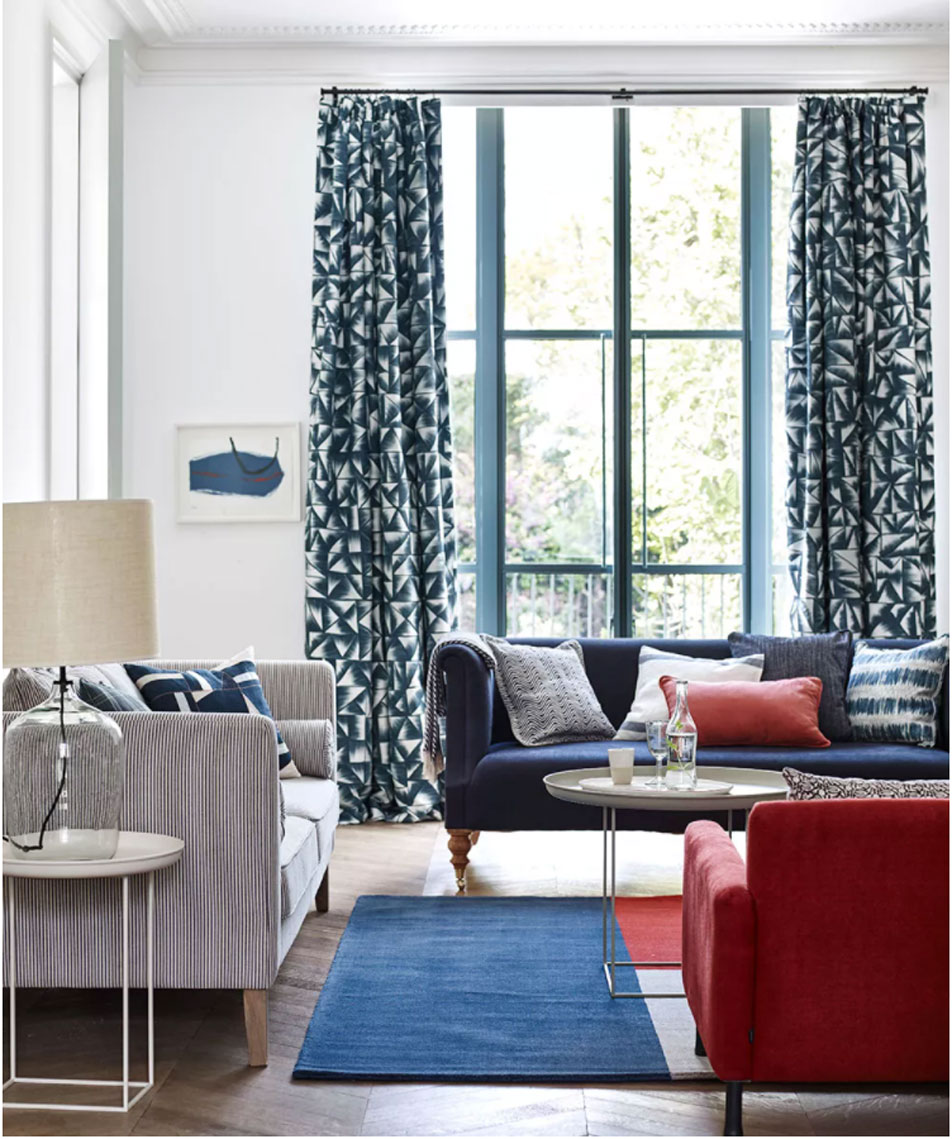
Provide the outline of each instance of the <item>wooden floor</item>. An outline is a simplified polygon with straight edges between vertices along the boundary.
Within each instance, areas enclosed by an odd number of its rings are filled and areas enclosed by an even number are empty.
[[[53,1135],[108,1134],[167,1135],[718,1135],[723,1129],[723,1092],[716,1083],[641,1084],[626,1086],[482,1086],[292,1082],[290,1075],[314,1005],[355,898],[361,894],[440,894],[454,891],[442,829],[436,825],[371,825],[341,828],[332,865],[331,912],[308,916],[271,992],[270,1066],[257,1070],[247,1069],[240,993],[234,992],[157,993],[157,1089],[127,1116],[102,1113],[4,1111],[5,1134]],[[754,1087],[745,1096],[746,1135],[948,1135],[948,1097],[945,1085],[856,1087]],[[21,1015],[18,1065],[21,1072],[107,1078],[118,1070],[120,1009],[116,993],[41,993]],[[486,835],[473,851],[469,882],[474,893],[581,894],[598,892],[600,859],[597,835]],[[666,836],[620,836],[621,879],[646,892],[665,892],[677,878],[680,841]]]

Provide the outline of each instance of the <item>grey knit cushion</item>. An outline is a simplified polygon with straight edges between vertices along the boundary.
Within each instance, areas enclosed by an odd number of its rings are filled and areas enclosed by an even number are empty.
[[[847,632],[791,637],[778,637],[733,631],[728,638],[732,655],[738,657],[760,652],[764,653],[764,669],[761,680],[768,681],[806,676],[817,676],[823,683],[818,719],[820,730],[833,742],[851,740],[852,731],[846,704],[846,691],[852,654],[852,634]]]
[[[602,709],[584,669],[582,647],[573,639],[553,648],[512,644],[505,640],[486,636],[485,640],[493,653],[496,663],[495,680],[511,722],[514,738],[523,746],[540,746],[580,741],[609,739],[614,736],[614,728]]]
[[[788,785],[788,800],[891,798],[949,798],[949,780],[871,780],[856,778],[841,778],[803,773],[791,768],[783,768],[783,776]]]

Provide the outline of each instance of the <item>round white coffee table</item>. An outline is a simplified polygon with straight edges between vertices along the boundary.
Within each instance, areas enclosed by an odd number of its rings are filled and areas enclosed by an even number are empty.
[[[10,1022],[9,1077],[3,1085],[3,1091],[15,1084],[122,1088],[122,1104],[102,1106],[70,1103],[4,1102],[6,1109],[28,1109],[127,1112],[154,1084],[154,1020],[153,997],[154,953],[153,933],[154,911],[154,872],[178,862],[185,846],[183,840],[166,835],[124,831],[120,835],[116,853],[110,860],[63,860],[14,857],[5,843],[1,869],[8,882],[8,969]],[[62,1079],[18,1076],[16,1069],[16,885],[18,879],[44,879],[67,880],[117,878],[121,881],[122,931],[121,942],[122,1026],[122,1080]],[[129,877],[147,874],[146,962],[147,968],[148,1081],[130,1081],[129,1071]],[[130,1088],[140,1089],[130,1100]]]
[[[637,781],[654,777],[655,766],[634,767],[634,783],[630,788],[610,785],[610,768],[574,769],[545,775],[543,782],[549,794],[564,801],[602,808],[603,850],[602,902],[603,966],[611,998],[684,998],[684,993],[658,992],[619,992],[616,985],[616,969],[623,968],[681,967],[681,962],[652,962],[618,961],[616,954],[616,813],[623,809],[681,811],[698,813],[725,812],[728,816],[728,830],[732,833],[733,811],[748,811],[759,802],[787,798],[787,784],[778,771],[707,766],[697,768],[699,781],[731,784],[727,792],[710,793],[701,788],[694,792],[638,791]],[[581,786],[581,780],[605,780],[607,785],[599,787]]]

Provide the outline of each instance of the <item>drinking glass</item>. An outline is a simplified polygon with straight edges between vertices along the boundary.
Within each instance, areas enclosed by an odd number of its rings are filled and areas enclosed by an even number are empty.
[[[654,776],[649,778],[646,785],[652,788],[661,789],[665,787],[665,772],[664,767],[667,750],[667,721],[652,720],[645,723],[647,747],[655,760],[656,767]]]

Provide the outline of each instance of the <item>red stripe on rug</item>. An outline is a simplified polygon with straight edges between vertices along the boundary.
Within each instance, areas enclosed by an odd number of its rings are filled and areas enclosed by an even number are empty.
[[[630,959],[634,961],[681,961],[681,895],[674,896],[623,897],[616,900],[616,919]]]

